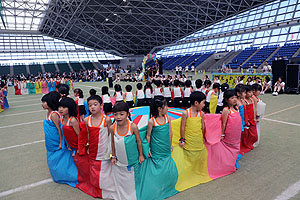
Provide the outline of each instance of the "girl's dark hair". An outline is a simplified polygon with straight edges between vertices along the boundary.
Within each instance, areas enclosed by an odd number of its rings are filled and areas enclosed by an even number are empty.
[[[175,87],[179,86],[180,82],[179,80],[174,80],[174,85]]]
[[[197,79],[195,82],[196,88],[201,88],[202,84],[202,80],[201,79]]]
[[[252,85],[253,89],[253,90],[258,91],[262,91],[262,86],[256,83]]]
[[[224,92],[228,90],[229,89],[229,85],[227,83],[223,83],[221,86],[221,91]]]
[[[186,88],[187,87],[191,87],[191,83],[192,84],[190,80],[186,80],[185,83]]]
[[[68,96],[69,95],[69,91],[68,88],[63,85],[59,87],[58,91],[60,94],[62,98],[64,98]]]
[[[115,91],[118,92],[122,91],[121,85],[117,84],[114,86]]]
[[[141,90],[143,86],[141,83],[139,83],[136,85],[138,90]]]
[[[158,108],[162,108],[167,105],[167,102],[164,97],[160,96],[156,96],[158,97],[153,98],[151,102],[150,111],[150,115],[156,118],[157,118],[159,113],[158,112]]]
[[[205,93],[204,95],[202,92],[198,91],[193,91],[190,96],[190,99],[191,105],[194,105],[196,101],[199,103],[200,103],[204,100],[206,99]]]
[[[164,80],[163,83],[164,86],[167,87],[169,86],[169,80]]]
[[[248,92],[253,90],[253,87],[250,85],[246,85],[244,86],[247,93]]]
[[[75,102],[72,98],[66,97],[67,98],[63,98],[59,103],[59,107],[61,107],[68,108],[69,112],[69,116],[76,117],[77,117],[78,112],[77,111],[77,106]]]
[[[42,97],[41,101],[44,102],[46,102],[49,108],[53,110],[53,111],[57,111],[58,109],[58,107],[59,101],[61,97],[59,93],[55,91],[51,91],[53,92],[50,92]]]
[[[127,92],[131,92],[132,88],[132,86],[130,85],[126,85],[125,89]]]
[[[97,91],[94,89],[90,89],[89,92],[90,96],[96,95]]]
[[[266,76],[265,79],[268,83],[270,81],[270,77],[268,76]]]
[[[154,83],[157,87],[160,87],[162,84],[161,80],[155,80]]]
[[[228,90],[224,92],[224,96],[223,103],[224,107],[228,107],[228,108],[230,107],[228,103],[229,98],[234,97],[232,96],[236,96],[235,91],[236,90],[231,89],[229,90]],[[237,109],[236,105],[234,105],[234,108]]]
[[[241,93],[246,92],[245,85],[241,84],[237,84],[239,85],[236,85],[235,89],[234,92],[235,90],[235,95],[238,96],[237,93]]]
[[[90,100],[95,100],[99,102],[101,105],[102,103],[103,102],[101,97],[98,95],[94,95],[92,96],[91,96],[87,98],[87,102],[92,101]]]
[[[144,93],[148,87],[149,88],[150,88],[152,94],[153,90],[153,89],[150,81],[147,81],[144,87]]]
[[[79,96],[79,98],[83,98],[84,96],[83,97],[83,92],[80,88],[76,88],[74,91],[75,94],[76,92]]]
[[[68,93],[70,89],[68,85],[66,84],[62,84],[60,83],[56,85],[56,88],[59,92],[60,87],[66,87],[68,91]]]
[[[108,94],[109,96],[109,91],[108,93],[109,89],[107,86],[103,86],[101,90],[102,90],[102,95]]]
[[[220,86],[221,87],[219,83],[214,83],[212,87],[214,89],[219,88],[220,90]]]
[[[211,81],[209,80],[205,80],[204,83],[205,87],[209,85],[210,87],[211,85]]]
[[[251,79],[253,78],[249,77],[247,79],[248,82],[249,78],[251,82],[253,80]]]
[[[124,111],[128,113],[128,117],[131,122],[130,111],[129,113],[129,108],[128,104],[123,101],[121,102],[119,102],[114,105],[112,109],[113,114],[114,113]]]

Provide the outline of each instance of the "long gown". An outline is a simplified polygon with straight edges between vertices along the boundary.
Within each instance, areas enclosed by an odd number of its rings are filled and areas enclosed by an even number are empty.
[[[48,83],[45,81],[43,81],[42,84],[42,92],[43,94],[47,94],[48,92]]]
[[[178,180],[175,189],[179,191],[182,191],[202,183],[208,182],[212,180],[209,176],[207,163],[208,153],[204,143],[202,128],[201,114],[199,117],[188,117],[186,121],[185,130],[185,138],[186,140],[184,148],[179,147],[180,130],[181,118],[176,120],[172,121],[172,125],[173,137],[172,142],[174,147],[171,155],[176,164],[178,172]]]
[[[8,101],[7,98],[7,90],[5,90],[3,91],[4,97],[4,109],[8,109],[9,107]]]
[[[22,82],[21,89],[21,93],[24,94],[28,94],[28,91],[27,82]]]
[[[222,123],[222,119],[220,114],[211,115],[211,114],[205,115],[205,123],[207,136],[212,134],[219,135],[217,143],[211,144],[206,143],[206,147],[208,151],[208,168],[209,176],[213,179],[219,178],[227,175],[232,173],[236,171],[236,161],[240,151],[241,132],[242,126],[242,120],[238,111],[235,112],[230,110],[230,113],[228,117],[226,127],[224,132],[225,136],[223,140],[220,142],[222,132],[216,134],[216,130],[221,130]],[[209,124],[214,124],[214,129],[213,126],[208,126]],[[216,126],[220,127],[220,129],[217,129]]]
[[[15,83],[14,87],[15,89],[15,95],[22,95],[21,92],[20,83]]]
[[[94,197],[101,197],[101,190],[95,187],[90,183],[89,164],[89,159],[88,154],[85,153],[80,155],[78,149],[78,137],[76,133],[73,128],[73,127],[70,126],[70,121],[73,117],[69,118],[66,124],[67,125],[62,125],[61,128],[63,132],[63,134],[69,147],[72,148],[72,155],[73,159],[78,171],[78,184],[75,186],[80,189],[84,192]],[[84,123],[79,125],[81,129],[83,128],[86,132],[86,127]]]
[[[42,94],[41,87],[41,82],[40,81],[36,81],[35,84],[35,88],[36,94]]]
[[[240,153],[242,154],[246,153],[250,151],[254,148],[253,144],[258,140],[257,130],[256,126],[256,122],[254,120],[254,104],[249,102],[246,100],[247,103],[245,111],[245,125],[250,124],[250,126],[244,129],[244,132],[242,133],[241,140]]]
[[[36,92],[35,87],[35,83],[33,82],[29,82],[27,85],[29,94],[35,94]]]
[[[50,113],[49,117],[43,121],[45,137],[45,144],[47,152],[47,161],[50,173],[53,180],[58,183],[65,183],[75,188],[78,183],[77,177],[78,173],[76,166],[72,157],[72,152],[68,150],[67,146],[65,144],[65,139],[63,136],[62,148],[58,149],[60,141],[58,131],[53,121],[52,122],[50,117],[54,112],[58,113],[55,111]]]
[[[178,178],[178,173],[177,169],[176,164],[171,155],[171,147],[169,133],[169,125],[168,116],[165,116],[165,123],[161,125],[157,122],[155,118],[152,118],[154,125],[152,129],[150,141],[150,146],[152,157],[145,160],[142,164],[140,172],[142,176],[141,178],[142,186],[141,190],[139,193],[139,199],[145,199],[149,200],[164,199],[174,195],[179,192],[175,188]]]

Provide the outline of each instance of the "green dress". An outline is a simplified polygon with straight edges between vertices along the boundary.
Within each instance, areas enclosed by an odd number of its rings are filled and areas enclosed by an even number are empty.
[[[35,87],[35,83],[31,82],[29,82],[28,84],[27,82],[28,90],[29,94],[36,94]]]

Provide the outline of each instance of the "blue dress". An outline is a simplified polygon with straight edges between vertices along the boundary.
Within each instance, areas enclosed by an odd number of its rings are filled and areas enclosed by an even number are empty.
[[[3,92],[4,96],[5,94],[4,101],[4,109],[8,109],[9,107],[8,101],[7,98],[7,92],[5,89]]]

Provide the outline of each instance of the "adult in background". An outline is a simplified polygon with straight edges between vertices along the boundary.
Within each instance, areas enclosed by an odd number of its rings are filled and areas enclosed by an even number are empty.
[[[109,82],[109,87],[112,88],[113,86],[113,82],[112,78],[114,71],[111,67],[108,67],[107,70],[107,75]]]
[[[158,60],[159,70],[159,74],[162,75],[163,73],[163,62],[161,57],[160,56]]]
[[[268,63],[269,62],[265,62],[263,66],[263,73],[271,73],[272,72],[272,68],[271,67]]]

